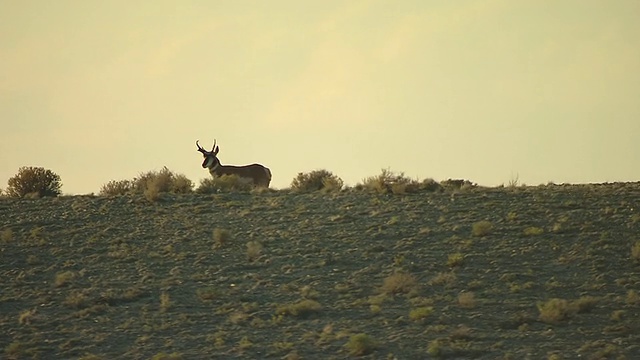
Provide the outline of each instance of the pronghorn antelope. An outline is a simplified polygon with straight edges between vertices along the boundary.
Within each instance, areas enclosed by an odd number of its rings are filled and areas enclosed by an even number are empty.
[[[202,165],[203,168],[208,168],[211,175],[215,177],[225,175],[236,175],[242,180],[240,181],[252,182],[254,186],[263,187],[269,187],[271,179],[271,173],[269,169],[259,164],[254,164],[242,166],[238,166],[222,165],[217,157],[220,148],[216,145],[216,141],[214,138],[214,144],[212,150],[208,151],[204,149],[199,145],[198,140],[196,142],[197,150],[203,154],[204,158]]]

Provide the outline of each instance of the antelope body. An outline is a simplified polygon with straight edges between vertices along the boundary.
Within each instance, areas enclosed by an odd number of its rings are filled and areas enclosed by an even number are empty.
[[[212,150],[208,151],[201,147],[196,140],[197,150],[203,154],[204,158],[202,165],[203,168],[207,168],[213,177],[217,177],[225,175],[235,175],[239,177],[241,181],[251,182],[255,186],[268,188],[272,177],[269,169],[259,164],[255,164],[240,166],[222,165],[217,157],[219,150],[215,140]]]

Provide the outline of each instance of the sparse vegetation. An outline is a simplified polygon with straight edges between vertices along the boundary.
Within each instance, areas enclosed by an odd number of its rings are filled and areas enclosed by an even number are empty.
[[[639,262],[640,262],[640,241],[636,241],[633,245],[631,249],[631,258],[636,261]]]
[[[66,271],[62,272],[58,272],[55,278],[54,284],[56,287],[60,287],[64,286],[68,284],[74,279],[76,278],[76,273],[72,271]]]
[[[217,228],[215,228],[213,232],[213,239],[216,247],[220,247],[226,244],[229,240],[231,236],[229,231],[225,229]]]
[[[247,243],[247,258],[249,262],[253,262],[257,260],[261,255],[262,254],[263,246],[260,242],[256,241],[251,241]]]
[[[409,319],[415,321],[420,321],[426,318],[431,314],[433,313],[433,307],[419,307],[411,310],[409,314]]]
[[[33,310],[29,310],[21,312],[18,319],[18,323],[21,325],[30,325],[35,317],[36,313],[36,309],[31,309]]]
[[[542,228],[538,227],[528,227],[524,229],[524,235],[529,236],[535,236],[540,235],[544,233],[544,231]]]
[[[10,228],[6,228],[1,231],[0,232],[0,241],[5,244],[10,242],[13,241],[14,235],[13,237],[13,232]]]
[[[160,295],[160,310],[161,312],[165,312],[169,310],[172,304],[171,300],[170,299],[170,295],[166,292],[162,292]]]
[[[408,273],[402,271],[398,271],[384,279],[381,290],[385,294],[393,294],[408,293],[413,290],[415,290],[417,286],[417,282],[414,276]]]
[[[128,194],[133,191],[133,182],[130,180],[112,180],[102,186],[99,192],[99,195],[104,196],[115,196]]]
[[[337,191],[341,190],[344,184],[342,179],[327,170],[321,169],[323,170],[316,170],[306,173],[299,173],[293,180],[291,184],[291,189],[298,191],[315,191],[319,190],[330,191]]]
[[[574,301],[570,301],[563,299],[554,298],[544,302],[539,302],[537,306],[540,314],[539,317],[541,321],[554,324],[567,319],[577,314],[588,312],[595,307],[599,300],[598,298],[590,296],[584,296]]]
[[[441,182],[440,183],[441,186],[446,190],[453,191],[471,189],[477,186],[477,185],[473,183],[468,180],[458,179],[449,179]]]
[[[638,259],[633,256],[640,222],[634,220],[640,183],[479,188],[463,182],[449,182],[439,191],[390,189],[386,194],[352,189],[325,194],[314,191],[220,191],[210,195],[158,193],[158,203],[150,203],[133,186],[122,196],[66,196],[36,201],[17,198],[0,198],[0,274],[0,334],[0,358],[150,359],[199,357],[299,359],[325,357],[486,359],[557,358],[576,356],[587,358],[634,358],[640,338],[635,330],[640,320],[640,297],[637,282]],[[492,230],[473,233],[476,221],[487,220]],[[524,233],[529,226],[545,230],[540,236]]]
[[[57,196],[61,194],[61,187],[62,185],[60,176],[50,170],[39,167],[21,167],[16,175],[12,177],[8,180],[8,186],[5,191],[8,197],[23,197],[28,196],[32,197]]]
[[[568,319],[573,314],[573,310],[571,307],[569,302],[564,299],[554,298],[545,302],[541,302],[536,305],[539,311],[539,317],[541,321],[549,323],[556,323],[560,321]]]
[[[236,175],[223,175],[223,176],[207,178],[201,180],[196,192],[200,194],[210,194],[222,192],[246,192],[253,189],[253,184],[242,180],[241,178]]]
[[[380,175],[365,178],[362,183],[356,186],[356,189],[362,189],[384,194],[387,193],[402,194],[415,192],[421,189],[421,184],[423,188],[434,192],[438,187],[432,179],[425,180],[425,182],[421,183],[417,180],[406,177],[403,172],[395,173],[388,169],[382,169]]]
[[[491,222],[487,221],[479,221],[472,224],[472,235],[478,237],[483,237],[488,235],[492,232],[493,228],[493,224]]]
[[[378,343],[372,337],[364,333],[361,333],[350,336],[349,341],[345,345],[345,347],[348,351],[350,355],[355,356],[361,356],[366,355],[371,353],[378,347]]]
[[[475,295],[473,292],[463,292],[458,295],[458,305],[463,308],[473,308],[476,306],[476,302]]]
[[[99,193],[102,196],[115,196],[129,194],[143,194],[149,201],[157,201],[161,193],[190,193],[193,189],[193,183],[185,175],[174,173],[166,167],[159,171],[150,171],[143,173],[131,180],[112,180],[102,186]]]
[[[204,288],[198,289],[196,293],[199,299],[203,301],[210,301],[215,299],[221,296],[221,292],[220,291],[216,289],[211,287],[206,287],[208,288]]]
[[[299,301],[295,303],[279,306],[276,311],[276,314],[281,315],[290,315],[296,317],[305,317],[319,312],[322,308],[321,304],[317,301],[308,299],[304,299]]]
[[[447,260],[447,266],[452,267],[461,266],[464,261],[464,255],[461,253],[452,253],[454,254],[449,254]]]

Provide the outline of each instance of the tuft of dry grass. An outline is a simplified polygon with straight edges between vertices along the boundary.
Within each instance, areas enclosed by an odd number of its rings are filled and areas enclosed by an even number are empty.
[[[356,356],[361,356],[369,354],[376,350],[378,346],[378,342],[368,335],[363,333],[359,333],[351,336],[348,341],[344,346],[348,350],[349,355]]]
[[[205,288],[197,289],[196,294],[201,301],[210,301],[215,299],[219,297],[220,295],[219,291],[217,289],[210,287]]]
[[[13,239],[14,238],[13,231],[9,228],[4,228],[0,233],[0,241],[5,244],[10,243]]]
[[[583,296],[576,300],[571,302],[571,305],[576,313],[585,313],[589,312],[597,305],[600,300],[599,298],[591,296]]]
[[[215,247],[220,247],[227,243],[229,241],[230,237],[230,233],[228,230],[220,228],[214,228],[212,236],[213,236],[214,244]]]
[[[463,292],[458,295],[458,305],[463,308],[473,308],[476,306],[476,302],[475,295],[473,292]]]
[[[572,311],[567,300],[557,298],[553,298],[545,302],[541,302],[536,305],[539,311],[539,317],[541,321],[549,323],[555,323],[559,321],[564,320],[570,317],[572,313]]]
[[[384,279],[381,289],[381,292],[385,294],[391,294],[408,293],[416,289],[417,285],[417,282],[414,276],[408,273],[402,271],[398,271]]]
[[[640,262],[640,241],[637,241],[632,245],[631,250],[631,258],[636,261],[639,262]]]
[[[575,312],[574,308],[568,300],[557,298],[553,298],[545,302],[540,302],[536,305],[539,311],[539,319],[546,323],[554,324],[567,319],[571,317]]]
[[[297,302],[280,306],[277,307],[276,312],[277,315],[290,315],[296,317],[306,317],[313,314],[318,313],[322,308],[321,304],[317,301],[308,299],[304,299]]]
[[[473,223],[472,228],[472,235],[476,237],[483,237],[489,235],[492,231],[493,230],[493,226],[491,222],[484,220]]]
[[[452,272],[442,272],[444,273],[439,273],[429,280],[428,284],[430,285],[434,285],[438,286],[440,285],[449,286],[453,284],[457,280],[457,276]]]
[[[409,319],[413,321],[421,321],[423,320],[431,314],[433,313],[433,307],[419,307],[412,309],[409,314]]]
[[[87,297],[83,292],[75,291],[68,295],[63,302],[64,305],[73,308],[81,308],[85,306],[88,298]]]
[[[629,290],[627,293],[627,295],[625,301],[628,305],[640,305],[640,296],[637,292],[633,290]]]
[[[167,312],[170,308],[172,304],[169,294],[166,292],[162,292],[160,295],[160,311],[163,312]]]
[[[447,264],[447,266],[452,267],[456,267],[461,265],[464,261],[464,255],[461,253],[454,253],[448,255]]]
[[[65,272],[61,272],[57,273],[54,282],[55,287],[61,287],[69,284],[72,280],[76,278],[77,274],[75,272],[71,271],[63,271]]]
[[[460,325],[448,335],[451,340],[467,340],[471,339],[472,335],[472,329],[469,327],[465,325]]]
[[[256,241],[251,241],[246,244],[247,249],[246,254],[247,252],[247,258],[249,262],[253,262],[257,260],[262,254],[263,246],[260,242]]]
[[[254,188],[253,183],[245,181],[236,175],[225,175],[202,179],[199,186],[195,191],[201,194],[213,194],[221,192],[249,192]]]
[[[33,310],[28,310],[21,312],[18,318],[18,323],[21,325],[30,325],[34,319],[36,315],[36,309],[31,309]]]
[[[542,228],[538,227],[531,226],[526,228],[525,228],[523,232],[525,236],[536,236],[540,235],[544,233],[544,231]]]
[[[148,185],[143,194],[148,201],[153,202],[157,202],[160,198],[160,190],[158,186],[154,183]]]

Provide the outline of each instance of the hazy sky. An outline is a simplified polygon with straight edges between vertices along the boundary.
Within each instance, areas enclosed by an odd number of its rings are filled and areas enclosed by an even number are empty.
[[[296,1],[28,1],[0,2],[0,189],[23,166],[45,167],[61,175],[64,194],[97,193],[106,181],[126,179],[165,166],[197,182],[209,176],[195,147],[196,138],[208,148],[217,138],[222,164],[262,163],[273,171],[272,187],[287,188],[297,173],[326,168],[353,185],[387,167],[415,178],[464,178],[490,187],[518,178],[529,185],[552,182],[640,181],[640,0],[534,0]]]

